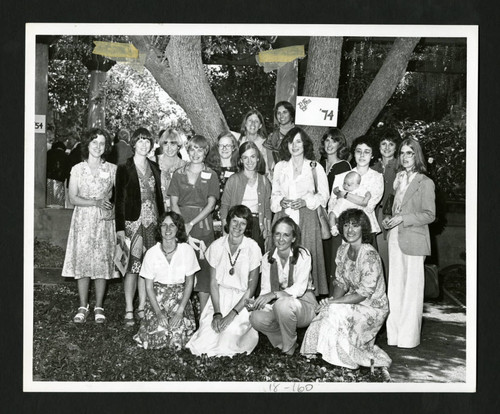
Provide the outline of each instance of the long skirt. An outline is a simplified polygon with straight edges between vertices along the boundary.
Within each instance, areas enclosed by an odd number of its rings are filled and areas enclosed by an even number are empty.
[[[312,273],[313,283],[315,288],[314,292],[316,296],[328,294],[328,284],[326,275],[320,224],[317,216],[317,212],[304,207],[299,210],[300,215],[299,218],[299,226],[301,230],[301,245],[309,250],[312,258]],[[282,210],[274,216],[273,224],[280,218],[286,215]]]
[[[371,367],[373,360],[373,366],[380,366],[389,367],[392,361],[386,353],[374,344],[378,332],[384,321],[387,314],[386,310],[378,309],[360,304],[331,304],[314,318],[306,332],[300,352],[305,355],[321,354],[324,360],[334,365],[355,369],[361,366]]]
[[[144,314],[139,330],[133,339],[145,349],[158,349],[168,347],[178,349],[183,349],[196,330],[194,314],[192,305],[189,300],[184,310],[184,317],[176,328],[165,328],[159,325],[157,316],[148,298],[145,305]],[[153,286],[157,302],[163,312],[169,319],[177,309],[182,300],[184,291],[184,283],[178,284],[166,285],[155,282]]]
[[[194,355],[221,356],[232,356],[236,354],[243,353],[250,354],[256,346],[258,342],[258,333],[251,325],[249,319],[249,313],[245,307],[235,317],[230,325],[222,332],[218,333],[213,330],[211,325],[213,318],[214,311],[212,302],[210,297],[201,315],[200,320],[200,327],[191,339],[186,346]],[[245,292],[236,289],[228,288],[219,285],[219,292],[220,310],[223,316],[226,316],[239,301]]]
[[[389,253],[389,275],[388,286],[389,316],[387,320],[387,344],[404,348],[412,348],[420,345],[420,337],[423,308],[424,288],[425,281],[424,264],[425,256],[413,256],[404,254],[399,247],[398,236],[398,226],[389,231],[388,239]]]

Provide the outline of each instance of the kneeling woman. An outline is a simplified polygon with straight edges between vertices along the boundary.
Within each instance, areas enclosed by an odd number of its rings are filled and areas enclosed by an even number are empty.
[[[257,243],[251,239],[252,213],[246,206],[238,205],[231,208],[228,213],[225,231],[227,235],[214,241],[206,251],[206,259],[210,266],[211,279],[210,284],[210,298],[200,317],[200,328],[186,346],[194,355],[221,356],[232,356],[236,354],[245,352],[249,355],[258,343],[258,334],[251,326],[249,320],[249,314],[245,306],[245,301],[253,296],[257,285],[262,254]]]
[[[336,259],[337,268],[332,297],[320,301],[320,312],[312,322],[306,332],[300,352],[305,355],[320,353],[325,361],[335,365],[355,369],[361,366],[371,366],[372,362],[374,366],[390,366],[391,360],[388,355],[374,344],[378,332],[384,322],[388,312],[388,303],[385,291],[385,285],[380,257],[377,252],[369,243],[371,236],[371,228],[369,219],[363,211],[358,209],[348,209],[339,216],[339,230],[345,242],[338,249]]]
[[[138,332],[133,338],[144,348],[159,349],[167,346],[179,349],[184,347],[193,334],[196,328],[192,305],[189,299],[193,288],[194,275],[200,268],[193,248],[186,243],[187,239],[184,222],[181,216],[174,212],[166,212],[161,217],[157,229],[156,236],[158,243],[146,252],[139,275],[144,278],[148,300],[145,306],[145,315]]]
[[[272,229],[273,242],[275,247],[265,255],[262,261],[262,268],[261,293],[254,303],[250,321],[253,327],[267,336],[273,346],[281,349],[284,354],[293,355],[297,346],[297,336],[296,329],[307,327],[315,315],[315,311],[318,305],[313,290],[311,255],[308,250],[300,246],[300,228],[291,218],[286,216],[277,220]]]

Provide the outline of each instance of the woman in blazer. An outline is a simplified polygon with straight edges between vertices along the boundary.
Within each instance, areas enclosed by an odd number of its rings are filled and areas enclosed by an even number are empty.
[[[118,166],[116,176],[116,225],[117,237],[120,243],[124,243],[125,239],[130,240],[130,253],[127,271],[125,275],[124,286],[126,306],[125,321],[126,325],[130,326],[134,325],[133,302],[137,287],[139,295],[139,304],[137,310],[137,315],[140,320],[144,317],[144,309],[146,298],[145,282],[143,278],[138,278],[145,252],[156,244],[155,233],[158,217],[164,213],[164,206],[161,188],[161,174],[158,165],[146,157],[153,145],[153,140],[149,131],[144,128],[139,128],[132,134],[131,145],[134,151],[134,156],[128,159],[126,163]]]
[[[387,322],[387,331],[388,345],[397,346],[403,348],[412,348],[420,345],[420,337],[424,289],[424,264],[425,256],[430,255],[431,250],[428,224],[433,222],[435,218],[435,194],[433,181],[423,174],[426,172],[426,164],[420,144],[411,137],[402,142],[398,161],[399,171],[394,182],[395,197],[391,217],[384,218],[383,224],[386,229],[390,229],[388,234],[389,264],[388,286],[389,316]]]

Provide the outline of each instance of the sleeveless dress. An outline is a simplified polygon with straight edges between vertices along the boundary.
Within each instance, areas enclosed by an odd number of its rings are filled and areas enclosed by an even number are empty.
[[[108,220],[104,219],[101,208],[94,206],[85,207],[75,206],[69,232],[65,259],[61,276],[78,279],[86,277],[93,279],[109,279],[114,278],[114,251],[116,236],[114,219]],[[101,164],[95,176],[85,160],[74,166],[71,171],[71,180],[77,180],[78,186],[78,196],[87,199],[100,199],[104,197],[110,197],[114,183],[116,171],[116,165],[106,162]]]

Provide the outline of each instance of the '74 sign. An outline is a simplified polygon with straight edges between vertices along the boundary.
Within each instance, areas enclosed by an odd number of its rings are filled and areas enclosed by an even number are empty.
[[[309,97],[305,96],[297,96],[295,123],[299,125],[322,126],[335,127],[337,126],[338,112],[338,98]]]

